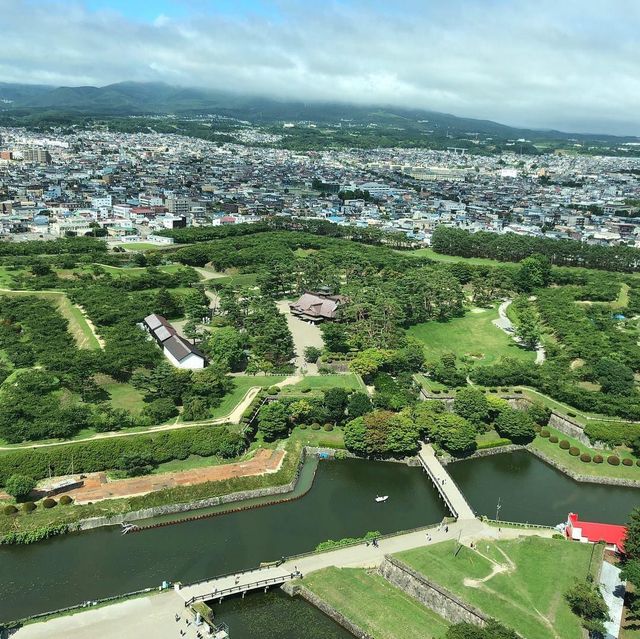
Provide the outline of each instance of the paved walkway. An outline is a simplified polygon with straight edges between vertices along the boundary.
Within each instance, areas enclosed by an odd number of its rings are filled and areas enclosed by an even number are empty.
[[[307,347],[314,347],[322,349],[324,344],[320,327],[304,321],[292,315],[290,311],[288,300],[282,300],[277,302],[277,306],[280,313],[285,315],[288,327],[291,333],[293,338],[296,355],[294,362],[297,370],[303,370],[309,374],[318,374],[318,369],[317,364],[311,363],[307,363],[304,358],[304,352]]]
[[[617,639],[619,635],[621,622],[623,614],[624,600],[624,596],[627,583],[620,579],[620,569],[604,560],[602,567],[600,578],[600,589],[608,608],[611,621],[607,622],[605,626],[607,633],[605,639]]]
[[[516,334],[514,325],[508,317],[507,314],[507,309],[511,304],[513,300],[506,300],[499,305],[498,310],[499,318],[494,320],[493,319],[493,324],[504,331],[518,343],[520,343],[520,341]],[[546,353],[542,344],[538,344],[536,351],[536,355],[535,364],[543,364],[546,358]]]
[[[418,455],[419,459],[454,516],[461,520],[469,520],[475,518],[475,514],[467,502],[463,495],[435,455],[435,452],[431,444],[423,444]]]
[[[327,552],[311,554],[289,560],[278,567],[269,567],[228,576],[185,587],[179,591],[153,595],[31,625],[19,630],[14,636],[20,639],[114,639],[152,637],[156,639],[178,638],[180,628],[186,628],[184,621],[186,612],[185,603],[192,597],[227,588],[252,584],[259,580],[274,579],[283,580],[293,572],[300,571],[303,577],[311,572],[331,566],[376,568],[384,559],[385,555],[392,554],[448,540],[457,540],[466,545],[485,539],[509,539],[533,535],[551,537],[553,530],[540,529],[498,528],[484,523],[476,519],[458,521],[445,527],[440,526],[382,539],[377,546],[362,544]],[[192,624],[185,635],[190,639],[196,637]],[[176,613],[183,617],[179,623],[174,622]]]

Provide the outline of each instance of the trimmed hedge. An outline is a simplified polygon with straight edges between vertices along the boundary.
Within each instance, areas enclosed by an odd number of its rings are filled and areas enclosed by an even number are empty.
[[[580,454],[580,449],[574,446],[573,446],[569,448],[569,454],[575,457],[579,456]]]
[[[13,515],[17,513],[18,512],[18,508],[12,504],[8,504],[4,506],[3,511],[4,515]]]
[[[593,462],[597,464],[603,463],[604,459],[602,455],[598,454],[597,454],[593,456]]]
[[[550,436],[550,432],[548,429],[544,428],[542,428],[539,433],[541,437],[545,438],[549,438]]]
[[[633,460],[629,458],[625,458],[623,459],[622,460],[622,464],[626,466],[633,466]]]
[[[580,460],[583,462],[587,463],[591,462],[591,455],[588,453],[582,453],[580,456]]]
[[[57,503],[54,498],[46,498],[41,502],[42,506],[46,509],[49,509],[54,507],[58,504]]]
[[[68,495],[62,495],[59,500],[59,504],[64,505],[68,505],[72,503],[73,499]]]
[[[571,446],[568,440],[561,440],[559,443],[559,447],[564,450],[569,450]]]
[[[75,473],[83,473],[123,469],[123,456],[138,455],[148,459],[150,464],[158,464],[177,459],[183,460],[193,454],[205,457],[216,455],[225,458],[235,457],[245,450],[246,443],[242,436],[224,427],[205,427],[178,429],[146,435],[139,435],[101,439],[82,443],[13,451],[0,455],[0,486],[3,486],[9,477],[14,474],[22,474],[38,480],[49,476],[50,469],[54,475],[66,475],[73,466]]]
[[[558,443],[559,439],[556,435],[552,435],[549,437],[549,441],[552,443]]]
[[[620,465],[620,458],[614,455],[612,455],[607,458],[607,462],[612,466],[616,466]]]
[[[23,511],[24,512],[29,513],[34,511],[37,507],[35,503],[31,501],[28,501],[23,503],[21,507]]]
[[[503,446],[509,445],[513,442],[507,438],[500,438],[495,440],[481,442],[477,445],[477,449],[479,450],[495,448]]]

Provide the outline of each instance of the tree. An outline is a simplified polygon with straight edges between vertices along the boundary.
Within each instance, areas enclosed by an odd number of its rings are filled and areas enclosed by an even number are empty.
[[[205,399],[195,396],[187,398],[184,402],[182,417],[185,421],[194,421],[206,419],[209,415],[209,408],[208,403]]]
[[[4,488],[7,493],[12,496],[18,501],[23,501],[27,499],[32,491],[36,487],[36,482],[30,477],[18,474],[15,474],[10,476],[7,480]]]
[[[149,454],[133,452],[127,452],[122,454],[118,461],[118,465],[119,469],[124,470],[129,477],[132,477],[150,474],[153,469],[153,465],[151,457]]]
[[[479,626],[465,622],[451,625],[448,629],[444,639],[518,639],[519,635],[513,630],[505,626],[491,618],[483,628]]]
[[[327,411],[329,421],[336,423],[341,423],[344,419],[349,397],[347,392],[345,389],[336,387],[337,388],[331,388],[324,391],[324,406]]]
[[[551,416],[551,409],[546,406],[541,402],[536,401],[531,404],[527,410],[527,412],[533,421],[540,426],[546,426],[548,423]]]
[[[309,417],[313,410],[311,403],[305,399],[302,399],[291,403],[288,407],[288,413],[291,420],[296,424],[303,423],[309,420]]]
[[[551,265],[548,259],[544,255],[536,254],[525,258],[520,261],[520,267],[515,276],[515,282],[520,291],[529,292],[536,288],[547,286],[551,280]]]
[[[358,353],[352,360],[349,366],[352,371],[364,377],[371,376],[375,374],[382,367],[389,361],[391,355],[391,351],[374,348],[369,348]]]
[[[310,346],[304,349],[304,358],[306,362],[311,363],[316,363],[322,353],[322,349],[312,346]]]
[[[463,456],[472,453],[476,447],[476,430],[467,420],[457,415],[449,413],[442,413],[436,417],[435,440],[443,447],[452,454],[456,456]]]
[[[325,322],[321,324],[321,332],[326,349],[330,352],[337,353],[342,353],[347,352],[349,348],[345,326],[342,324],[331,322]]]
[[[365,393],[357,391],[350,395],[347,408],[347,412],[350,419],[354,419],[372,411],[373,409],[373,405],[369,396]]]
[[[495,428],[501,437],[505,437],[515,442],[525,442],[530,441],[535,437],[534,422],[528,412],[511,409],[501,411],[495,422]]]
[[[604,600],[601,592],[594,584],[588,581],[577,581],[565,594],[565,598],[571,609],[575,614],[581,618],[582,624],[589,631],[605,634],[604,629],[604,623],[610,620],[608,612],[608,607]]]
[[[167,289],[163,287],[158,290],[154,300],[154,306],[155,312],[169,319],[178,317],[181,315],[182,311],[180,306],[173,295]]]
[[[151,402],[144,407],[143,414],[151,419],[155,423],[162,423],[178,415],[178,410],[174,402],[168,397],[161,397]]]
[[[215,331],[208,340],[206,345],[206,349],[212,363],[234,372],[241,370],[246,361],[245,346],[245,340],[242,334],[235,327],[221,327]]]
[[[518,321],[515,332],[516,336],[525,347],[532,350],[536,349],[540,341],[541,333],[539,323],[533,311],[529,310],[524,310],[519,313]]]
[[[262,406],[258,413],[258,428],[267,441],[272,441],[280,437],[286,436],[289,430],[287,411],[285,405],[279,401],[274,401]]]
[[[40,277],[44,276],[51,275],[53,272],[50,265],[44,262],[40,261],[35,261],[31,266],[31,272],[36,276]]]
[[[344,428],[344,436],[345,446],[354,453],[364,456],[404,455],[414,453],[418,447],[419,434],[418,429],[412,420],[405,414],[394,413],[390,411],[378,410],[356,418],[348,422]]]
[[[635,559],[640,559],[640,508],[634,508],[630,515],[629,522],[628,520],[624,545],[625,553],[628,558]]]
[[[634,390],[634,372],[631,368],[620,362],[610,357],[604,357],[599,360],[594,369],[597,380],[601,387],[602,392],[620,395],[628,395]]]
[[[488,419],[489,415],[490,409],[486,396],[478,389],[471,387],[466,387],[457,391],[453,406],[454,412],[469,421],[474,425],[479,426]]]

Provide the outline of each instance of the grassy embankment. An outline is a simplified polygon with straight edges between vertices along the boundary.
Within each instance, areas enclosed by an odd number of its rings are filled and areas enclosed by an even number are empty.
[[[602,547],[534,537],[527,537],[515,540],[478,542],[476,551],[464,546],[456,553],[457,543],[452,541],[403,552],[398,555],[399,559],[489,615],[514,629],[528,639],[581,639],[583,635],[579,620],[571,611],[562,596],[577,579],[582,579],[600,563],[602,555]]]
[[[377,639],[422,639],[428,638],[439,639],[444,637],[448,624],[445,620],[379,576],[362,569],[344,568],[340,569],[332,567],[315,572],[305,577],[303,585],[316,594],[366,632]]]

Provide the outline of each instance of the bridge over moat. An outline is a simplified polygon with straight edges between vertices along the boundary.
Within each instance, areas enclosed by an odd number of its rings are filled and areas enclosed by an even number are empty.
[[[436,456],[435,452],[431,444],[425,444],[423,443],[419,452],[418,457],[422,465],[447,506],[453,517],[459,520],[466,520],[475,519],[475,515],[464,496],[460,490]]]

